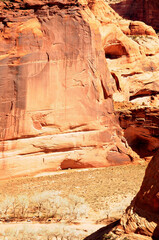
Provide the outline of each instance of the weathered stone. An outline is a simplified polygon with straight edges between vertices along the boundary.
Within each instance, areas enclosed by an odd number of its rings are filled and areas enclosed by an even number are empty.
[[[159,29],[159,20],[158,16],[159,8],[159,4],[158,0],[153,0],[149,1],[145,0],[137,0],[139,1],[133,0],[116,0],[118,1],[110,0],[106,0],[115,11],[121,16],[128,19],[136,20],[145,22],[145,23],[150,25],[157,30]]]
[[[147,168],[143,182],[141,188],[139,192],[132,202],[130,208],[129,206],[127,210],[121,221],[121,224],[124,228],[127,233],[132,232],[154,237],[152,238],[154,239],[158,239],[159,237],[159,182],[159,150],[152,159],[149,164]]]
[[[159,102],[158,74],[159,70],[159,41],[155,32],[150,26],[137,21],[123,20],[106,2],[97,0],[89,1],[83,0],[75,1],[26,0],[0,4],[1,13],[0,18],[1,22],[0,45],[0,65],[1,75],[0,92],[1,100],[0,105],[1,119],[0,130],[2,157],[4,177],[10,175],[7,169],[11,169],[15,165],[15,170],[11,175],[24,174],[26,169],[31,172],[70,167],[97,167],[126,163],[137,157],[123,140],[123,133],[119,126],[118,120],[114,113],[112,98],[117,102],[129,101],[143,103],[143,97],[147,104],[154,106]],[[29,166],[23,166],[27,160]],[[43,158],[45,163],[41,165],[35,162],[43,163]],[[17,156],[19,164],[17,166]]]
[[[158,119],[159,113],[159,109],[153,108],[155,109],[149,108],[144,107],[137,109],[131,109],[128,111],[120,110],[119,113],[120,124],[121,126],[124,130],[124,135],[127,140],[128,143],[131,148],[141,156],[139,157],[144,157],[153,156],[155,150],[159,148],[159,137],[158,139],[159,131],[159,117]]]
[[[0,50],[1,54],[0,61],[0,92],[1,100],[0,104],[1,122],[0,126],[1,148],[2,153],[0,162],[1,174],[1,178],[18,175],[24,175],[39,171],[54,170],[59,168],[90,167],[101,167],[116,163],[116,160],[109,161],[109,153],[111,148],[117,144],[121,146],[122,150],[116,150],[118,156],[117,163],[123,164],[131,161],[129,154],[128,147],[121,141],[122,137],[122,133],[117,119],[114,114],[112,99],[112,95],[115,89],[115,82],[111,76],[106,63],[101,37],[99,29],[100,23],[95,17],[88,6],[87,2],[65,1],[34,1],[27,0],[14,3],[11,11],[8,5],[4,6],[1,14],[2,30],[0,34]]]

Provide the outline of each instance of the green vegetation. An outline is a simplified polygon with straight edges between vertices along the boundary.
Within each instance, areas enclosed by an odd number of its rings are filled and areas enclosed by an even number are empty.
[[[104,234],[103,236],[103,240],[116,240],[117,238],[112,234]]]
[[[105,234],[103,235],[103,239],[101,240],[116,240],[119,238],[113,234],[114,233],[108,233],[110,234]],[[129,238],[125,237],[124,238],[120,238],[122,240],[129,240]]]
[[[137,42],[141,40],[145,41],[154,39],[154,37],[150,35],[127,35],[128,37]]]

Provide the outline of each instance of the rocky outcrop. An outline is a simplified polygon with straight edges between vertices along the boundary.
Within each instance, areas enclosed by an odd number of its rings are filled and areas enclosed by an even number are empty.
[[[128,144],[142,157],[152,156],[154,152],[158,147],[158,133],[159,101],[159,86],[158,82],[159,76],[159,39],[152,27],[138,21],[124,20],[115,12],[108,7],[109,11],[105,11],[104,18],[100,12],[99,5],[94,4],[91,10],[92,10],[97,19],[100,19],[101,25],[100,29],[104,48],[108,66],[115,81],[117,90],[113,93],[113,97],[117,112],[119,114],[121,126],[124,130]],[[117,4],[114,0],[111,4]],[[131,5],[131,4],[127,2],[127,7]]]
[[[124,229],[126,233],[133,232],[138,233],[144,235],[150,236],[154,239],[159,239],[159,184],[159,151],[158,151],[149,164],[147,168],[143,182],[141,188],[139,192],[131,204],[131,206],[126,210],[126,214],[122,217],[121,224]]]
[[[76,1],[25,0],[11,2],[5,1],[1,2],[0,25],[0,59],[1,77],[0,92],[1,100],[0,104],[1,118],[0,131],[1,143],[1,176],[21,175],[38,171],[82,167],[96,167],[107,166],[111,164],[121,164],[130,162],[134,158],[138,158],[128,146],[118,122],[118,117],[114,113],[112,98],[116,102],[129,101],[142,104],[146,97],[147,105],[156,105],[159,101],[159,87],[158,83],[159,63],[159,40],[153,28],[139,21],[123,20],[106,2],[97,0],[89,1],[82,0]]]
[[[137,20],[142,21],[149,25],[154,26],[152,27],[159,31],[159,21],[158,16],[159,8],[159,4],[158,0],[153,0],[149,1],[145,0],[137,0],[139,1],[133,0],[106,0],[115,11],[119,13],[119,15],[127,19]]]
[[[158,98],[159,88],[158,90],[159,60],[159,40],[157,35],[152,27],[145,24],[141,22],[137,21],[126,20],[121,17],[107,4],[101,1],[95,1],[89,2],[89,7],[97,19],[100,23],[100,32],[102,37],[102,41],[105,52],[105,54],[108,64],[108,66],[114,79],[116,83],[117,91],[113,94],[113,98],[115,102],[130,101],[137,101],[142,103],[141,97],[147,97],[150,99],[152,95]]]
[[[118,89],[113,96],[114,100],[117,102],[128,101],[126,102],[138,103],[140,106],[144,101],[146,105],[151,105],[151,98],[152,96],[156,99],[154,105],[158,107],[159,91],[158,79],[159,73],[159,40],[157,37],[150,35],[126,35],[122,32],[122,28],[115,25],[114,32],[116,28],[116,34],[113,39],[109,46],[107,45],[109,44],[107,38],[107,34],[105,40],[106,49],[106,57],[108,64],[108,66],[115,80],[118,84]],[[147,97],[146,102],[145,99],[142,102],[143,97]],[[114,55],[114,50],[118,54]]]
[[[159,40],[157,35],[152,27],[138,21],[125,20],[122,18],[106,4],[102,4],[101,1],[92,1],[90,5],[89,4],[91,10],[95,16],[101,23],[100,28],[100,32],[102,37],[102,41],[105,52],[105,54],[108,64],[108,66],[115,81],[116,82],[117,90],[113,95],[113,97],[116,102],[128,101],[140,101],[142,102],[141,97],[151,97],[152,95],[158,97],[159,90],[158,85],[159,67]]]
[[[1,99],[0,106],[1,119],[0,130],[1,145],[0,178],[5,178],[10,176],[32,174],[33,172],[60,169],[82,167],[99,167],[130,162],[132,160],[117,119],[113,112],[112,95],[116,88],[115,83],[107,67],[99,29],[101,24],[90,9],[87,2],[67,1],[50,1],[25,0],[10,2],[5,1],[1,2],[0,25],[1,29],[0,36],[0,95]]]
[[[123,109],[124,110],[119,109],[119,118],[121,127],[124,129],[124,135],[128,142],[129,146],[143,158],[146,158],[154,155],[155,151],[159,148],[159,127],[158,129],[159,123],[159,109],[144,107],[140,108],[129,108],[129,110]]]

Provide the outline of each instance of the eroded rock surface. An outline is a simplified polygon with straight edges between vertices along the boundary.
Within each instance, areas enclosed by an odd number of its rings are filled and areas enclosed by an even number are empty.
[[[129,20],[124,19],[119,15],[107,4],[100,1],[91,1],[91,4],[89,4],[90,9],[101,24],[100,27],[100,32],[102,37],[102,41],[109,69],[116,83],[117,91],[113,95],[114,101],[119,102],[128,101],[126,102],[133,101],[131,102],[137,101],[142,105],[142,97],[146,97],[150,99],[153,94],[158,100],[156,100],[156,106],[159,99],[159,87],[158,83],[159,69],[159,41],[158,37],[156,33],[152,27],[142,22]]]
[[[152,1],[142,0],[106,0],[115,11],[119,13],[122,17],[129,19],[142,21],[152,26],[157,30],[159,30],[159,20],[158,16],[159,8],[159,4],[158,0],[150,0]]]
[[[159,70],[159,39],[153,28],[139,21],[125,20],[106,3],[98,0],[88,1],[83,0],[75,1],[50,1],[25,0],[11,2],[5,1],[1,2],[0,25],[0,69],[1,79],[0,92],[1,100],[0,104],[1,118],[0,131],[1,143],[1,176],[21,175],[38,171],[82,167],[99,167],[130,162],[134,158],[140,157],[130,149],[119,126],[118,117],[114,115],[112,97],[115,102],[138,102],[141,106],[146,97],[146,106],[159,104],[159,86],[158,82]]]
[[[99,29],[101,24],[90,9],[87,2],[67,1],[26,1],[1,2],[1,11],[0,18],[1,22],[0,43],[0,94],[1,100],[0,104],[1,122],[0,126],[1,148],[0,172],[1,178],[17,175],[26,175],[37,171],[52,170],[79,167],[99,167],[130,162],[131,158],[117,119],[114,113],[111,96],[116,88],[116,84],[109,71],[106,62]]]
[[[126,210],[126,214],[122,217],[121,224],[126,232],[129,233],[129,232],[133,232],[153,237],[153,239],[159,239],[159,150],[152,159],[147,168],[143,182],[141,188],[139,192],[133,201],[130,207]]]
[[[106,4],[102,5],[101,1],[92,1],[90,7],[95,16],[101,23],[100,30],[102,38],[102,41],[109,69],[116,83],[116,90],[113,94],[114,103],[118,106],[117,111],[120,115],[120,120],[121,126],[124,130],[126,139],[132,148],[142,157],[153,156],[154,150],[158,148],[158,138],[159,96],[159,51],[159,39],[153,28],[142,22],[129,20],[124,19],[120,16]],[[126,108],[124,113],[122,107],[125,103]],[[143,118],[143,121],[135,120],[139,118]],[[131,3],[126,2],[131,8]],[[118,4],[114,0],[112,4]],[[144,147],[146,147],[146,151],[143,152]],[[130,108],[132,104],[133,109]]]
[[[119,118],[121,127],[124,129],[124,135],[127,140],[128,143],[131,148],[140,155],[140,157],[148,159],[146,158],[152,156],[153,156],[155,152],[159,147],[159,109],[153,108],[144,107],[140,108],[136,108],[119,110]]]

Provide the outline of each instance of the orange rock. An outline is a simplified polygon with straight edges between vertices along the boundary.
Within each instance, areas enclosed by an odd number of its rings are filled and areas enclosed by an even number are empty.
[[[118,102],[127,101],[131,101],[140,105],[143,103],[148,106],[158,106],[158,100],[159,90],[158,86],[159,62],[159,40],[157,35],[151,26],[149,26],[142,22],[137,21],[125,20],[112,14],[109,23],[103,20],[100,29],[101,34],[108,64],[108,66],[111,72],[113,77],[117,84],[117,91],[113,95],[114,101]],[[134,6],[132,1],[119,1],[115,2],[110,0],[109,3],[119,14],[124,11],[127,13]],[[156,99],[156,104],[152,101],[151,96]],[[135,3],[136,7],[138,3],[140,7],[140,0]],[[118,9],[114,6],[118,6],[119,11],[116,10]],[[97,10],[96,13],[98,17]]]
[[[126,111],[121,112],[123,111],[120,110],[120,123],[125,133],[125,138],[126,138],[129,145],[136,152],[143,158],[144,157],[152,156],[154,152],[158,147],[159,149],[159,142],[158,135],[159,131],[158,127],[159,123],[158,118],[159,112],[156,108],[152,109],[144,107],[144,105],[143,104],[143,108],[137,109],[132,109],[126,112]]]
[[[17,5],[13,5],[12,11],[7,10],[3,12],[2,28],[0,35],[0,49],[1,53],[0,64],[0,92],[1,100],[0,104],[1,120],[1,149],[2,153],[0,162],[1,178],[6,178],[12,176],[31,174],[40,171],[55,170],[59,168],[94,167],[98,167],[107,166],[111,164],[121,164],[130,162],[128,147],[124,142],[121,142],[122,134],[117,118],[114,114],[112,97],[115,87],[115,83],[107,67],[99,29],[100,24],[88,7],[83,1],[83,7],[72,1],[64,1],[60,2],[48,1],[31,1],[25,0]],[[116,158],[111,158],[111,150],[117,144],[121,147],[116,149]],[[30,9],[25,9],[25,3]]]
[[[123,133],[119,126],[118,120],[114,113],[113,101],[137,101],[142,102],[141,97],[146,97],[146,104],[154,105],[158,103],[159,88],[157,79],[159,68],[159,41],[155,32],[149,25],[136,21],[124,20],[106,3],[102,0],[95,0],[91,1],[83,0],[78,1],[68,0],[56,2],[51,0],[26,0],[1,4],[0,23],[0,67],[1,71],[0,92],[1,99],[0,106],[1,118],[0,131],[2,155],[1,160],[3,170],[1,178],[11,175],[19,175],[52,169],[72,167],[98,167],[130,162],[134,155],[123,138]],[[154,99],[150,99],[153,93]],[[23,163],[27,162],[27,166]]]
[[[115,11],[121,16],[127,19],[137,20],[142,21],[149,25],[151,25],[154,29],[158,30],[159,28],[159,20],[158,16],[159,8],[159,2],[156,0],[146,1],[148,0],[140,0],[136,1],[132,0],[117,0],[119,1],[106,0]]]
[[[158,193],[159,185],[159,152],[157,152],[149,164],[146,170],[145,176],[140,190],[139,192],[132,202],[130,207],[126,210],[126,214],[122,217],[121,224],[124,228],[126,232],[134,232],[153,237],[153,239],[158,239],[159,237],[159,196],[158,198],[159,192]]]
[[[142,22],[138,21],[131,21],[129,27],[131,36],[132,35],[149,35],[157,37],[157,35],[154,29],[150,26],[149,26]]]

